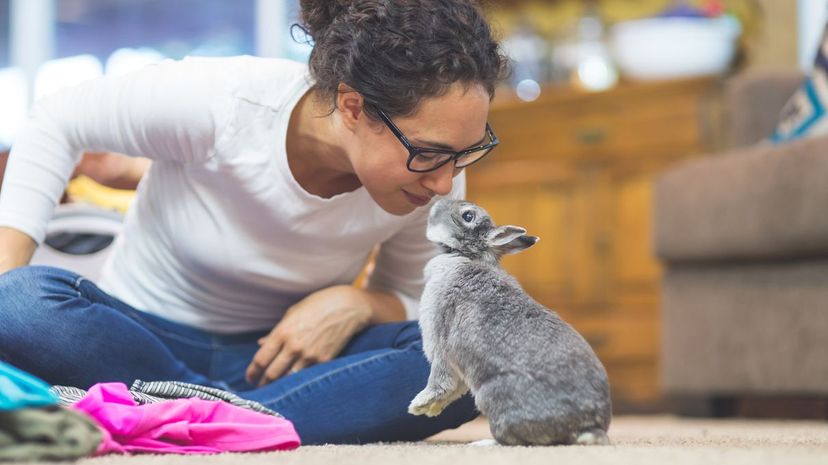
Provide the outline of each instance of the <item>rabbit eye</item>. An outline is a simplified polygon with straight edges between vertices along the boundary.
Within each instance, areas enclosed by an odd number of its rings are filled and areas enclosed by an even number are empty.
[[[475,217],[474,212],[470,211],[465,211],[462,215],[463,220],[469,223],[473,221]]]

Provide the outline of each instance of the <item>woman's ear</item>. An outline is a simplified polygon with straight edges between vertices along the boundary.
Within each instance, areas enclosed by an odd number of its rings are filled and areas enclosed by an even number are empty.
[[[362,95],[351,87],[344,83],[340,83],[337,89],[336,106],[341,115],[343,124],[351,131],[355,130],[359,118],[363,116],[364,112],[364,99]]]

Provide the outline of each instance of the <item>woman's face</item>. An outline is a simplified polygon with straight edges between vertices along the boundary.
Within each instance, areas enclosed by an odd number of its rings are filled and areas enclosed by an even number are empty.
[[[410,172],[407,168],[408,151],[382,120],[370,120],[363,112],[354,128],[355,142],[349,152],[349,157],[355,173],[368,192],[381,208],[394,215],[404,215],[427,204],[434,195],[446,195],[452,190],[453,178],[461,172],[451,161],[435,171],[423,173]],[[454,151],[459,151],[489,142],[486,136],[486,123],[489,107],[489,95],[481,85],[474,85],[467,88],[461,84],[455,84],[445,95],[428,99],[422,102],[414,115],[406,117],[391,117],[392,121],[402,132],[412,145],[420,147],[447,148]]]

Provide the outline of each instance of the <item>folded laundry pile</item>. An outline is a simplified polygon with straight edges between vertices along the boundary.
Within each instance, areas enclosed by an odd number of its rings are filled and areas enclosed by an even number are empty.
[[[49,390],[49,386],[40,380],[10,365],[0,362],[0,461],[70,460],[91,455],[96,451],[104,435],[94,422],[84,414],[77,411],[63,408],[57,405],[57,399]]]
[[[134,453],[141,452],[195,454],[252,451],[291,450],[300,446],[300,439],[291,422],[272,410],[219,389],[179,382],[152,382],[136,381],[130,389],[122,383],[103,383],[94,385],[87,391],[73,387],[55,386],[51,388],[41,381],[9,365],[0,363],[0,460],[69,459],[109,453]]]

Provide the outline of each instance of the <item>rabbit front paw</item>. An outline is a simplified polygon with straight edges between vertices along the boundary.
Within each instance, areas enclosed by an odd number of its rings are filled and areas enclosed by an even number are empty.
[[[447,406],[448,402],[442,399],[434,393],[427,390],[423,390],[413,399],[409,406],[408,411],[410,414],[417,415],[425,415],[429,417],[433,417],[439,415],[444,409]]]

